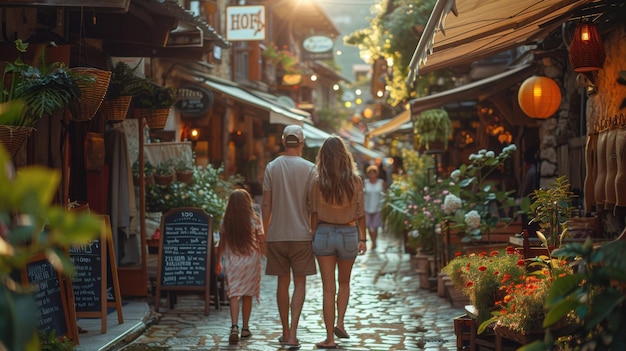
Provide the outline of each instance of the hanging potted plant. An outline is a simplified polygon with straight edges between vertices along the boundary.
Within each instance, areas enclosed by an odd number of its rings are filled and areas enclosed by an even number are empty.
[[[193,161],[186,158],[181,158],[177,163],[175,167],[176,175],[176,181],[182,182],[186,184],[191,185],[193,181]]]
[[[170,109],[176,100],[176,93],[173,88],[160,86],[148,79],[143,79],[138,87],[139,92],[133,97],[133,105],[135,117],[143,117],[146,121],[151,129],[163,129],[169,116]]]
[[[418,139],[418,145],[428,150],[430,149],[430,145],[434,143],[442,143],[444,149],[447,149],[449,139],[452,133],[452,124],[447,112],[442,109],[432,109],[421,112],[414,121],[414,128],[415,134]]]
[[[141,83],[142,78],[135,74],[135,68],[131,68],[126,62],[119,61],[114,66],[111,72],[111,76],[108,88],[100,109],[105,121],[121,121],[125,119],[134,94],[139,92],[138,87]]]
[[[14,113],[4,114],[0,121],[0,140],[6,142],[12,157],[18,150],[8,144],[10,143],[19,147],[30,133],[38,120],[44,116],[50,115],[67,107],[82,94],[77,82],[93,82],[92,78],[68,70],[62,62],[46,63],[45,53],[43,49],[38,58],[36,67],[30,66],[23,61],[22,56],[26,51],[29,44],[19,39],[14,42],[19,55],[14,62],[5,62],[5,67],[0,84],[0,103],[4,103],[21,100],[24,104],[12,103],[3,107],[3,112],[12,111]],[[22,105],[22,112],[16,112],[19,105]]]

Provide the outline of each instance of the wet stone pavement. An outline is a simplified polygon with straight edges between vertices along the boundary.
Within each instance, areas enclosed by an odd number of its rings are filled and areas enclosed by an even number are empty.
[[[464,314],[462,309],[452,308],[447,300],[419,287],[419,281],[412,269],[409,254],[404,254],[400,240],[383,237],[375,251],[369,251],[363,256],[358,256],[353,270],[350,300],[346,317],[346,330],[351,337],[347,339],[335,339],[340,350],[456,350],[456,337],[454,333],[453,319]],[[228,340],[231,323],[228,305],[218,310],[212,305],[208,316],[204,316],[204,302],[195,296],[181,296],[173,309],[169,309],[166,299],[162,300],[159,313],[154,313],[155,322],[140,336],[121,350],[140,350],[152,348],[158,350],[282,350],[278,341],[281,331],[275,299],[276,278],[262,275],[260,303],[254,302],[250,324],[252,337],[230,346]],[[307,293],[298,331],[298,336],[301,346],[300,350],[316,350],[315,343],[326,339],[322,317],[322,293],[320,274],[307,278]]]

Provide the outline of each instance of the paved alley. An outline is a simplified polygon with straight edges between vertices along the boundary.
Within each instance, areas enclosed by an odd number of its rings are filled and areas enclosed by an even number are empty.
[[[404,253],[400,240],[383,237],[376,251],[369,251],[363,256],[358,256],[353,272],[351,297],[346,318],[346,330],[350,335],[350,339],[337,339],[338,349],[353,350],[456,350],[456,338],[454,332],[453,319],[463,314],[463,310],[451,307],[447,300],[438,297],[436,293],[420,289],[417,277],[412,271],[409,255]],[[263,275],[262,279],[260,304],[254,303],[250,325],[252,337],[229,346],[228,337],[231,325],[228,306],[223,306],[218,310],[211,306],[210,316],[203,316],[204,301],[192,296],[180,296],[174,309],[169,309],[165,299],[161,304],[159,313],[155,313],[155,324],[122,350],[143,350],[140,346],[173,350],[280,350],[281,346],[278,341],[281,331],[275,299],[276,278]],[[308,277],[306,301],[303,310],[298,335],[302,350],[316,350],[315,343],[323,340],[325,335],[322,317],[322,292],[320,276]]]

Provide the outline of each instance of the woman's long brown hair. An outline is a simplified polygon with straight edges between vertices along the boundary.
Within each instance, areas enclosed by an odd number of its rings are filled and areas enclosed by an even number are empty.
[[[342,204],[346,198],[349,202],[354,198],[356,191],[354,187],[354,181],[355,177],[359,177],[355,162],[342,139],[336,136],[331,136],[325,140],[318,153],[317,157],[318,185],[323,198],[328,202],[332,204]]]
[[[224,236],[219,240],[223,240],[233,253],[237,255],[251,255],[258,247],[252,225],[251,217],[258,217],[252,206],[252,200],[250,195],[246,190],[240,189],[236,189],[231,193],[223,220]]]

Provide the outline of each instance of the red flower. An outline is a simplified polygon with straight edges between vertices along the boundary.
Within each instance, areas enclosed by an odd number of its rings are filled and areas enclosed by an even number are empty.
[[[521,259],[517,261],[517,265],[519,266],[523,266],[525,265],[525,261],[522,259]]]
[[[499,271],[495,271],[494,274],[497,275],[499,274]]]
[[[511,279],[513,277],[509,274],[504,274],[501,282],[504,283]]]
[[[477,269],[480,271],[484,271],[487,270],[487,267],[485,266],[481,266]]]
[[[461,252],[455,252],[455,257],[459,257],[463,255],[462,254]]]
[[[470,281],[466,283],[466,288],[472,287],[474,284],[472,281]]]
[[[492,256],[498,256],[499,252],[498,254],[498,251],[493,251],[489,254]]]
[[[515,253],[515,249],[511,246],[507,246],[506,249],[506,253],[509,254],[513,254]]]

